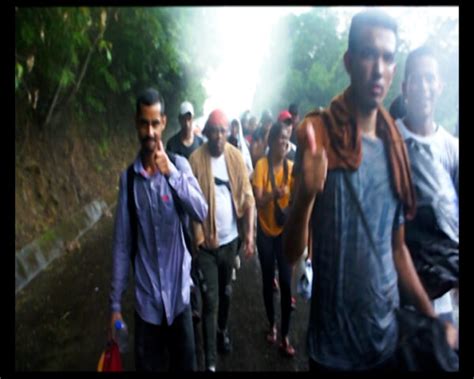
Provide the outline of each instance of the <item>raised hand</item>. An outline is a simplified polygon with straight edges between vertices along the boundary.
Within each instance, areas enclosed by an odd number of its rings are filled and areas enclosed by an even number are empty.
[[[169,175],[170,173],[170,162],[162,143],[161,139],[159,139],[157,144],[157,148],[154,153],[153,158],[156,167],[161,173],[165,175]]]
[[[309,121],[308,120],[304,126],[307,140],[307,148],[303,151],[302,170],[302,179],[301,194],[305,199],[310,200],[315,197],[317,192],[321,192],[323,190],[327,173],[328,162],[326,152],[324,148],[317,148],[316,139],[313,124]]]
[[[277,187],[273,189],[273,196],[275,200],[277,200],[281,198],[286,194],[285,187],[283,186],[277,186]]]

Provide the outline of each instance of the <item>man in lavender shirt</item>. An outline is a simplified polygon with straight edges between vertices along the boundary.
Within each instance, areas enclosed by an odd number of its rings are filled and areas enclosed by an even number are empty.
[[[136,215],[136,241],[132,242],[132,227],[128,203],[127,170],[121,173],[118,202],[115,218],[110,302],[111,318],[110,325],[112,329],[116,320],[122,320],[121,299],[127,285],[129,270],[132,262],[135,283],[135,364],[137,370],[144,371],[173,370],[196,370],[194,337],[190,307],[191,257],[186,246],[181,222],[177,211],[173,191],[185,213],[194,220],[201,222],[207,217],[208,208],[199,185],[186,159],[177,155],[173,164],[162,145],[162,133],[166,126],[164,100],[157,90],[149,88],[139,95],[136,104],[136,128],[141,148],[133,164],[133,192]],[[166,358],[165,349],[169,354],[169,366]],[[136,242],[135,255],[131,253]]]

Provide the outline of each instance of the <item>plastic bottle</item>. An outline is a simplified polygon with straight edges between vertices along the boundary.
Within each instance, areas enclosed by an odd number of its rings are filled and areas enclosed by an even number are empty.
[[[116,320],[114,325],[115,327],[115,340],[118,344],[119,350],[122,354],[128,352],[128,330],[127,326],[123,320]]]

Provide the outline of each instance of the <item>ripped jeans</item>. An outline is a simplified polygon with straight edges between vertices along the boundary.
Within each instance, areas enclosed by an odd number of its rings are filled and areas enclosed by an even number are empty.
[[[205,249],[200,247],[197,258],[199,278],[203,303],[203,310],[202,315],[204,339],[205,363],[207,367],[214,365],[215,366],[217,362],[217,348],[216,344],[217,332],[217,326],[222,331],[226,329],[229,314],[230,300],[232,290],[231,283],[231,276],[237,250],[238,242],[238,237],[229,243],[221,246],[218,249],[212,250]]]

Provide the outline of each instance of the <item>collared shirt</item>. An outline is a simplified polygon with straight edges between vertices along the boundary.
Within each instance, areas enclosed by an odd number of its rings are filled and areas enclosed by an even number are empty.
[[[172,186],[180,200],[183,209],[193,220],[202,221],[207,217],[208,207],[198,183],[186,159],[176,155],[176,165],[179,170],[171,163],[171,172],[167,180],[165,176],[158,172],[151,176],[146,173],[139,154],[133,165],[135,175],[133,192],[137,211],[138,232],[137,237],[138,250],[135,259],[135,296],[136,310],[142,319],[149,323],[160,325],[164,316],[169,324],[185,309],[189,302],[191,280],[190,275],[191,257],[186,247],[180,219],[175,207],[170,185]],[[127,285],[131,251],[131,228],[128,207],[127,170],[121,174],[119,186],[119,196],[115,218],[113,253],[112,287],[110,295],[111,311],[121,311],[121,299]]]

